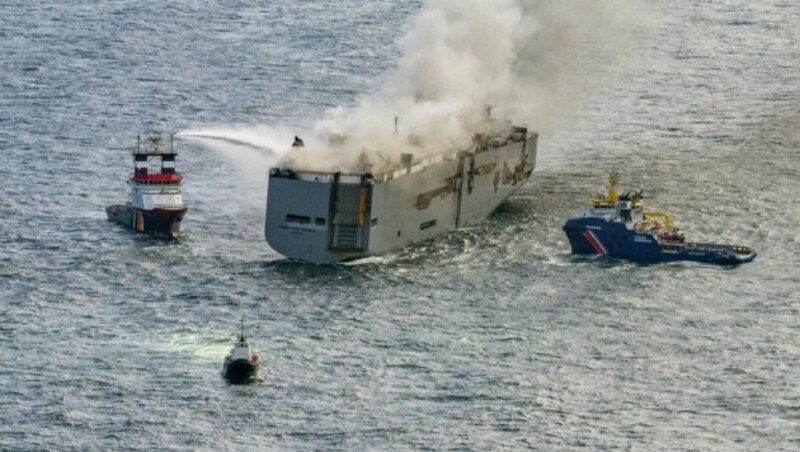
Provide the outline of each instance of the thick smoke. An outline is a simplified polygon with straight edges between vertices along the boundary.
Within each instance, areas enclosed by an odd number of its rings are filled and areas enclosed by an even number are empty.
[[[619,61],[619,52],[626,41],[626,27],[638,5],[630,0],[428,0],[414,19],[400,45],[402,58],[375,93],[362,99],[353,107],[332,109],[317,123],[314,136],[306,137],[305,148],[294,148],[283,157],[281,165],[297,169],[344,172],[383,169],[397,162],[401,152],[413,153],[415,157],[467,148],[476,132],[487,133],[486,108],[491,105],[496,127],[508,126],[506,120],[545,134],[580,105],[587,77],[602,70],[603,61]]]
[[[395,70],[380,89],[351,108],[340,107],[329,111],[316,127],[317,137],[313,145],[288,154],[285,164],[292,167],[314,170],[361,170],[364,163],[379,167],[404,152],[414,153],[415,157],[467,147],[475,132],[486,132],[485,112],[488,105],[494,108],[492,116],[542,132],[557,126],[559,120],[579,106],[582,99],[585,77],[599,70],[604,57],[621,51],[635,2],[610,0],[431,0],[424,5],[401,44],[402,56]],[[343,142],[338,148],[324,145],[328,143]]]

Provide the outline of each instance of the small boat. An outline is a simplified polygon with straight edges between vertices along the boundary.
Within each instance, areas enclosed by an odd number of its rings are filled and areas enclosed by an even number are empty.
[[[618,193],[619,173],[612,169],[607,192],[596,195],[592,200],[592,206],[580,214],[567,220],[563,228],[569,240],[573,254],[590,255],[604,255],[644,263],[653,263],[677,261],[691,261],[722,265],[733,265],[752,261],[758,254],[748,246],[707,243],[687,242],[684,233],[675,226],[671,214],[665,210],[644,208],[642,192]]]
[[[114,221],[131,228],[135,231],[161,237],[173,238],[178,235],[181,223],[188,209],[183,202],[180,185],[183,177],[177,172],[175,166],[176,153],[171,142],[168,149],[162,146],[162,139],[160,133],[153,133],[147,136],[147,146],[142,146],[140,136],[136,147],[133,151],[134,163],[134,172],[128,181],[130,188],[130,198],[126,204],[114,204],[107,206],[106,211],[109,221]]]
[[[225,357],[222,369],[222,374],[225,379],[232,384],[243,384],[253,381],[257,378],[259,369],[260,356],[255,350],[251,349],[250,345],[243,333],[243,327],[241,327],[238,339],[229,353]]]

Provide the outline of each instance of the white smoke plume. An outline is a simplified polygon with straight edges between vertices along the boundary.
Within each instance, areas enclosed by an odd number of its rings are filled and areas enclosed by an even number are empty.
[[[603,61],[621,61],[618,54],[628,39],[627,29],[642,6],[635,0],[428,0],[415,17],[400,45],[402,56],[397,65],[373,94],[362,99],[353,107],[332,109],[317,123],[314,136],[306,136],[305,148],[292,148],[279,164],[295,169],[322,171],[362,171],[367,164],[377,166],[398,160],[400,153],[409,152],[419,158],[429,154],[467,148],[474,134],[486,127],[484,113],[487,106],[493,106],[492,117],[513,122],[543,133],[558,126],[559,120],[578,108],[583,97],[586,78],[602,70]]]
[[[415,18],[401,44],[402,56],[395,70],[376,93],[363,99],[354,107],[331,109],[317,125],[315,144],[289,153],[284,163],[291,167],[310,170],[349,170],[368,160],[372,164],[396,158],[402,152],[414,153],[416,157],[463,148],[469,145],[471,137],[483,127],[485,107],[494,106],[493,115],[541,132],[557,126],[558,120],[581,105],[585,78],[599,70],[604,57],[621,51],[627,39],[628,26],[637,10],[636,2],[617,0],[429,0]],[[344,139],[343,146],[332,149],[324,143],[340,139]],[[378,159],[371,153],[380,152]]]

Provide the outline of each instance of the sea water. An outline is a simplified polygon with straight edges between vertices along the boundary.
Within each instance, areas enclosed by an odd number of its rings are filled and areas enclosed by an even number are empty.
[[[262,130],[304,136],[329,108],[354,105],[378,89],[403,56],[402,40],[422,10],[440,2],[351,1],[323,2],[27,2],[9,0],[0,5],[0,371],[0,448],[24,450],[195,449],[210,450],[641,449],[796,450],[800,445],[800,361],[799,329],[800,181],[800,4],[790,1],[644,1],[626,22],[625,43],[612,52],[598,53],[585,35],[562,74],[577,74],[579,101],[541,120],[538,163],[530,180],[484,223],[384,256],[335,267],[288,263],[268,247],[263,236],[266,167],[286,151],[277,144],[250,146],[250,153],[183,140],[175,142],[188,211],[181,240],[166,242],[135,234],[105,219],[105,204],[125,201],[136,135],[150,131],[222,130],[230,136]],[[620,261],[574,258],[560,226],[603,187],[612,166],[621,171],[623,188],[644,189],[648,206],[668,209],[691,240],[752,245],[760,254],[753,263],[732,268],[686,263],[644,266]],[[242,317],[247,335],[262,353],[262,382],[241,387],[225,384],[220,367]]]

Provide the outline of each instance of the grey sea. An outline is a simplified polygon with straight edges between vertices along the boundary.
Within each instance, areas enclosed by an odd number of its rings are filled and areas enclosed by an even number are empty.
[[[166,242],[135,234],[105,219],[104,205],[125,200],[135,135],[154,129],[169,131],[234,124],[309,124],[331,107],[353,104],[396,64],[407,25],[424,6],[423,1],[76,1],[2,0],[0,9],[0,450],[799,450],[800,442],[800,3],[792,0],[655,0],[642,2],[649,18],[634,25],[626,48],[585,79],[583,103],[556,126],[541,130],[538,165],[530,180],[484,223],[387,255],[336,267],[288,263],[270,249],[263,238],[265,185],[241,178],[235,158],[183,141],[176,143],[188,211],[181,240]],[[687,263],[643,266],[620,261],[574,258],[560,226],[604,186],[611,167],[621,170],[623,187],[645,190],[649,206],[669,209],[691,240],[750,245],[760,254],[753,263],[730,268]],[[261,382],[244,386],[227,385],[219,373],[241,319],[263,357]]]

